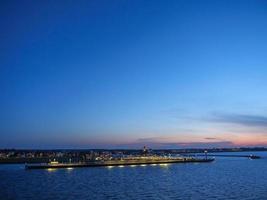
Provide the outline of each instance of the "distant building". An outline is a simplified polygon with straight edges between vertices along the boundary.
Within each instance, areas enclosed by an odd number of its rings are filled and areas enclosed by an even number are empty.
[[[143,147],[143,152],[142,153],[143,155],[147,155],[148,153],[148,148],[147,150],[146,146]]]

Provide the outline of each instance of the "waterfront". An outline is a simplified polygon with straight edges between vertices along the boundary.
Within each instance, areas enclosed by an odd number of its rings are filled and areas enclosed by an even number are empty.
[[[103,161],[86,162],[68,163],[60,163],[56,161],[48,163],[32,164],[25,164],[25,169],[49,169],[68,168],[95,167],[108,167],[125,166],[129,166],[150,165],[159,165],[164,164],[185,163],[207,163],[212,162],[216,159],[212,158],[208,159],[209,158],[201,158],[185,157],[169,158],[153,156],[154,157],[138,157],[130,159],[113,160]]]
[[[216,161],[212,163],[194,163],[180,164],[158,165],[149,165],[137,166],[88,168],[74,169],[38,170],[28,171],[24,169],[24,165],[0,165],[0,189],[1,199],[19,200],[30,199],[94,199],[98,200],[105,199],[223,199],[267,199],[267,152],[253,152],[253,154],[258,155],[264,158],[256,160],[251,160],[247,158],[216,158]]]

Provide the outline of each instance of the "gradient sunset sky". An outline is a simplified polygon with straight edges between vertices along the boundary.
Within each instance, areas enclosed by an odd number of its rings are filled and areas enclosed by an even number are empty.
[[[267,146],[267,0],[160,0],[107,0],[51,1],[5,0],[0,3],[0,148],[140,148],[144,145],[156,148]]]

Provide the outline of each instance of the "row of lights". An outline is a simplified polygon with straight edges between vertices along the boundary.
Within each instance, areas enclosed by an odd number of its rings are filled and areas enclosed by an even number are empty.
[[[159,166],[166,167],[171,164],[163,163],[162,163],[160,164],[148,164],[134,165],[128,165],[131,167],[136,167],[138,166],[145,167],[149,165],[150,166]],[[54,171],[57,169],[55,168],[49,168],[46,170],[50,171]],[[120,165],[116,167],[123,168],[126,167],[124,166],[126,165]],[[117,166],[107,166],[108,169],[110,169],[115,167]],[[73,170],[73,168],[71,167],[69,167],[65,169],[69,170]]]
[[[143,167],[150,166],[160,166],[165,167],[171,164],[165,163],[162,164],[148,164],[134,165],[128,165],[131,167],[135,167],[139,166]],[[107,166],[108,170],[109,169],[116,167],[122,168],[126,166],[124,165],[121,165],[117,166]]]
[[[47,171],[56,171],[58,169],[54,168],[48,168]],[[75,168],[71,167],[67,167],[69,168],[64,168],[68,170],[73,170]]]

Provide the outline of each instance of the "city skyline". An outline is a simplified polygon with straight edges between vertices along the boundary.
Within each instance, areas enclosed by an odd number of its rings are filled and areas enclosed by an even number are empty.
[[[266,55],[267,49],[267,3],[261,0],[247,1],[199,1],[193,0],[188,1],[82,1],[78,5],[71,1],[59,2],[45,1],[31,1],[27,2],[13,1],[0,2],[0,24],[1,28],[0,47],[0,148],[139,148],[145,145],[152,148],[197,148],[257,146],[267,146],[267,96],[266,91],[267,59]]]

